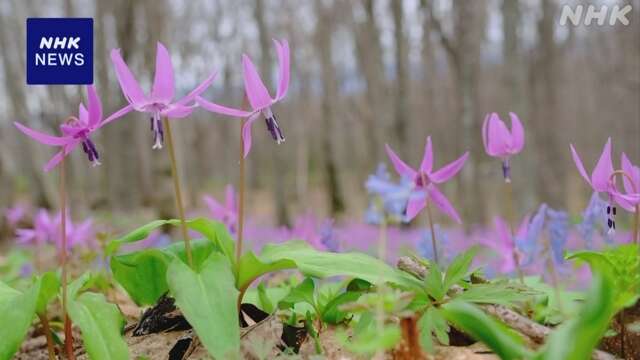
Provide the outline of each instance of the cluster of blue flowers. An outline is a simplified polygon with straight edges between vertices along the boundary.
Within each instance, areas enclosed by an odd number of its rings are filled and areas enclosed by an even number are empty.
[[[372,198],[365,213],[365,223],[379,225],[384,220],[396,223],[408,223],[409,221],[406,215],[406,207],[414,187],[413,182],[409,179],[403,178],[397,183],[392,181],[384,163],[380,163],[377,168],[374,174],[370,175],[365,184],[367,191]]]

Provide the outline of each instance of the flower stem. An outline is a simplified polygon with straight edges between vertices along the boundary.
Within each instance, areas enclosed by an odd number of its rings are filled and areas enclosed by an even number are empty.
[[[377,329],[381,335],[384,329],[384,296],[385,290],[382,271],[380,275],[379,286],[381,287],[379,293],[379,300],[377,306]],[[381,261],[386,263],[387,233],[387,221],[385,216],[383,214],[380,224],[380,231],[378,245],[378,256]]]
[[[43,331],[45,335],[47,345],[48,359],[51,360],[55,360],[56,358],[54,347],[53,339],[51,335],[51,330],[48,319],[46,314],[38,314],[39,319],[42,325]]]
[[[510,179],[505,179],[504,188],[505,186],[505,193],[506,197],[505,202],[506,211],[513,245],[513,251],[512,253],[513,259],[520,282],[524,285],[524,275],[522,269],[520,265],[519,257],[517,253],[517,247],[514,228],[514,219],[513,192],[512,183]]]
[[[242,254],[244,221],[244,209],[245,187],[245,175],[244,142],[242,138],[242,130],[247,119],[242,118],[240,122],[240,149],[239,156],[240,154],[239,167],[239,187],[238,185],[239,193],[238,216],[238,228],[236,252],[236,263],[239,269],[240,258]]]
[[[428,219],[431,235],[433,253],[434,257],[434,262],[435,262],[437,266],[439,263],[438,252],[436,243],[436,239],[434,225],[432,217],[432,215],[429,202],[427,200],[426,207],[427,217]]]
[[[60,163],[60,174],[59,185],[61,224],[61,238],[60,259],[62,271],[61,272],[62,294],[62,310],[64,322],[64,328],[65,338],[64,345],[67,357],[72,360],[76,358],[73,352],[73,346],[72,325],[67,313],[67,259],[66,217],[67,213],[66,207],[65,168],[65,159],[63,157]]]
[[[183,202],[182,198],[180,181],[177,169],[177,164],[173,141],[172,136],[172,132],[168,118],[164,117],[163,120],[163,124],[166,131],[167,139],[166,137],[170,158],[172,175],[174,186],[176,204],[178,211],[180,220],[182,237],[183,237],[185,245],[185,249],[188,265],[193,269],[193,263],[190,242],[187,229]]]

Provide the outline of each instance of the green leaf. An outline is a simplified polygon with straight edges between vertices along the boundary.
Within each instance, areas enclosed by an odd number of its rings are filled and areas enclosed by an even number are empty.
[[[497,304],[511,307],[517,302],[526,301],[528,296],[532,294],[532,292],[521,289],[511,286],[507,283],[488,283],[486,284],[475,284],[471,286],[466,290],[460,294],[456,295],[455,299],[474,303]]]
[[[41,285],[36,307],[36,312],[39,314],[45,314],[48,305],[51,300],[54,299],[59,292],[60,286],[60,282],[56,273],[50,272],[45,272],[41,277]]]
[[[437,264],[433,263],[430,268],[428,272],[427,276],[424,281],[425,290],[431,297],[437,301],[441,301],[445,296],[446,292],[443,281],[443,276]]]
[[[305,303],[309,304],[314,308],[316,308],[316,302],[314,296],[314,292],[315,286],[312,278],[305,278],[299,285],[291,289],[289,293],[285,298],[281,300],[279,304],[279,308],[284,309],[293,307],[297,303]]]
[[[435,307],[429,307],[419,320],[417,325],[420,330],[420,342],[423,348],[429,353],[433,353],[434,348],[433,343],[433,335],[435,335],[440,343],[444,345],[449,345],[449,335],[448,337],[449,327],[440,310]]]
[[[122,245],[139,241],[146,239],[150,234],[153,231],[159,227],[163,226],[168,224],[168,220],[155,220],[138,228],[134,230],[122,237],[118,239],[113,240],[108,243],[105,249],[106,256],[110,256],[114,254]]]
[[[76,297],[71,295],[72,291],[70,291],[67,306],[68,313],[72,321],[80,328],[85,348],[89,356],[93,360],[111,360],[128,359],[129,355],[128,348],[122,336],[125,321],[117,306],[106,301],[104,295],[96,293],[86,292]]]
[[[460,281],[465,277],[466,277],[469,271],[469,268],[474,258],[477,253],[479,248],[476,246],[471,247],[471,248],[455,257],[447,269],[445,274],[444,285],[445,292],[449,290],[452,285],[456,284]]]
[[[612,284],[614,280],[607,275],[601,276],[594,277],[594,284],[586,297],[586,301],[579,315],[567,321],[558,327],[547,339],[545,346],[537,355],[537,359],[552,360],[571,360],[590,359],[593,351],[604,335],[614,314],[614,297]]]
[[[41,280],[37,279],[35,283],[23,293],[12,288],[0,281],[0,360],[6,360],[11,359],[20,346],[30,327],[35,314],[36,307],[41,286]]]
[[[236,301],[239,293],[234,286],[234,278],[231,264],[223,254],[213,252],[204,263],[200,272],[195,272],[182,261],[175,259],[170,265],[167,271],[167,281],[178,306],[182,311],[185,317],[193,327],[207,350],[215,359],[225,359],[238,355],[240,346],[240,333]]]
[[[327,323],[332,324],[338,324],[343,322],[347,318],[348,314],[345,312],[340,310],[341,305],[357,301],[364,292],[356,291],[348,291],[338,295],[325,305],[324,310],[322,314],[322,320]]]
[[[261,307],[262,310],[270,314],[274,312],[274,306],[267,293],[264,283],[260,283],[257,288],[257,290]]]
[[[304,275],[320,278],[343,275],[360,278],[371,283],[390,282],[402,286],[416,289],[421,288],[420,281],[393,268],[381,261],[370,256],[360,253],[336,253],[322,252],[314,249],[304,242],[298,241],[285,242],[287,243],[266,245],[259,256],[251,252],[245,253],[240,260],[238,277],[236,284],[239,289],[245,288],[256,278],[266,273],[280,270],[298,268]]]
[[[344,346],[348,350],[354,353],[364,355],[371,355],[381,350],[387,350],[395,347],[401,338],[401,329],[396,325],[387,325],[383,328],[379,329],[375,326],[370,326],[364,330],[355,335],[350,339],[345,333],[339,332],[336,335],[338,339]]]
[[[530,357],[530,351],[522,344],[524,343],[521,337],[496,320],[490,317],[473,305],[459,300],[455,300],[442,306],[444,317],[458,328],[477,340],[481,341],[497,354],[501,359],[520,359]]]
[[[113,256],[111,260],[111,270],[116,281],[124,288],[135,303],[139,305],[154,305],[158,298],[169,290],[166,278],[166,272],[169,265],[175,258],[185,259],[184,245],[180,243],[175,243],[163,249],[150,248],[128,254]],[[199,268],[207,257],[214,251],[214,247],[210,241],[203,239],[199,239],[191,242],[192,253],[195,267]]]

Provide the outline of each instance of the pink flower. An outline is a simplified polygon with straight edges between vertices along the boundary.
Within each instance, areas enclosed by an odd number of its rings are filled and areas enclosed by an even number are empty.
[[[26,215],[29,210],[29,206],[24,203],[18,203],[12,207],[5,210],[5,217],[10,227],[15,227]]]
[[[523,149],[525,143],[524,130],[521,122],[515,113],[510,112],[511,124],[512,128],[510,132],[497,113],[487,114],[483,123],[482,130],[482,134],[485,150],[488,155],[502,159],[503,163],[503,174],[505,181],[510,182],[510,170],[509,157],[518,153]]]
[[[225,224],[231,233],[235,233],[238,219],[238,210],[235,192],[232,185],[227,185],[225,189],[225,199],[224,204],[222,204],[209,195],[203,196],[203,199],[210,211],[213,218],[220,221]]]
[[[17,229],[16,231],[18,244],[26,245],[30,244],[40,246],[50,241],[55,234],[56,228],[54,221],[51,218],[46,210],[40,209],[34,217],[33,229]]]
[[[621,156],[621,163],[622,171],[626,174],[623,178],[623,186],[626,194],[622,194],[618,193],[617,196],[621,198],[632,206],[637,206],[640,202],[640,167],[633,165],[624,152],[623,152]]]
[[[162,43],[157,42],[155,77],[150,95],[145,94],[127,65],[122,58],[119,49],[112,49],[111,57],[123,94],[131,106],[137,111],[151,114],[151,129],[154,134],[154,149],[162,148],[164,134],[161,121],[161,117],[174,118],[183,118],[191,114],[195,106],[195,98],[207,89],[216,76],[216,72],[214,72],[186,96],[179,100],[173,102],[175,90],[174,73],[170,56],[166,48]]]
[[[60,248],[62,243],[61,232],[61,222],[62,218],[60,213],[52,217],[45,209],[40,209],[34,219],[33,229],[16,229],[18,243],[24,245],[32,245],[41,246],[47,243],[55,244],[56,248]],[[80,246],[89,247],[93,245],[92,243],[95,238],[95,233],[93,229],[93,221],[88,219],[79,224],[74,224],[69,215],[67,213],[65,226],[67,241],[67,246],[68,250]]]
[[[418,172],[402,161],[393,151],[388,144],[385,145],[387,153],[392,163],[399,175],[412,180],[416,191],[410,196],[407,207],[407,214],[408,220],[412,219],[426,206],[427,200],[432,200],[435,206],[458,223],[462,222],[457,212],[445,196],[440,191],[435,185],[443,183],[457,174],[463,166],[469,154],[467,151],[460,158],[436,171],[432,171],[433,163],[433,156],[431,138],[427,137],[424,155]]]
[[[285,97],[288,89],[290,76],[290,59],[289,46],[286,40],[279,41],[274,39],[274,43],[276,48],[279,61],[279,80],[275,97],[271,97],[250,58],[244,53],[242,57],[244,78],[245,92],[252,109],[252,111],[231,108],[210,102],[200,97],[197,98],[198,104],[209,111],[234,117],[249,118],[242,130],[242,138],[244,146],[244,156],[246,157],[250,150],[252,142],[251,135],[251,126],[258,118],[261,112],[266,120],[267,129],[271,134],[273,139],[279,144],[285,141],[284,136],[271,107]]]
[[[81,102],[79,106],[79,112],[78,117],[71,117],[64,123],[60,127],[63,136],[52,136],[29,128],[17,122],[14,122],[15,126],[25,134],[39,142],[46,145],[61,147],[61,151],[54,155],[44,167],[44,171],[50,171],[66,156],[76,147],[81,144],[83,149],[92,165],[99,165],[100,156],[95,145],[90,138],[90,135],[108,123],[124,115],[132,109],[130,107],[126,107],[114,113],[106,119],[102,120],[102,106],[94,86],[90,84],[87,88],[88,100],[88,111]]]
[[[514,254],[522,259],[522,255],[518,249],[515,240],[511,235],[511,231],[506,221],[499,217],[496,217],[494,221],[497,235],[496,241],[489,241],[483,240],[482,243],[495,251],[499,255],[501,260],[500,271],[504,273],[508,273],[516,270],[516,264]],[[516,239],[526,239],[529,225],[529,216],[526,216],[519,225],[516,235],[515,234]]]

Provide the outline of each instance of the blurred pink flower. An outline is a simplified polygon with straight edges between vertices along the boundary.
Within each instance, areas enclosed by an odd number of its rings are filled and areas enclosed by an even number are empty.
[[[34,219],[33,229],[16,229],[17,238],[17,242],[22,245],[28,245],[41,246],[48,243],[53,244],[58,248],[61,248],[62,240],[60,232],[61,224],[61,214],[59,213],[52,217],[45,209],[40,209]],[[67,213],[65,230],[67,239],[67,246],[68,250],[81,246],[88,248],[94,246],[95,234],[92,219],[88,219],[79,224],[74,224]]]
[[[514,257],[514,253],[521,259],[523,254],[517,248],[515,239],[511,235],[511,231],[506,221],[500,217],[496,217],[494,221],[496,232],[496,238],[491,240],[485,238],[480,242],[484,245],[492,249],[500,258],[499,271],[503,273],[509,273],[517,269]],[[526,239],[529,225],[529,216],[525,216],[525,217],[520,224],[515,235],[516,239]]]
[[[386,150],[389,157],[399,175],[414,181],[414,192],[409,198],[407,209],[407,214],[408,220],[412,219],[425,207],[428,200],[432,201],[437,208],[457,222],[462,223],[461,219],[455,209],[444,195],[435,185],[443,183],[457,174],[463,166],[469,154],[467,151],[461,157],[447,165],[436,171],[432,171],[433,163],[433,155],[431,137],[427,137],[424,155],[418,172],[402,161],[393,151],[388,144],[385,144]]]
[[[487,114],[483,123],[482,130],[483,144],[488,155],[502,159],[502,164],[503,176],[506,182],[511,182],[510,166],[509,157],[518,153],[523,149],[525,142],[524,128],[516,113],[509,113],[511,120],[511,132],[507,127],[503,121],[499,117],[497,113]]]
[[[29,205],[25,203],[19,202],[12,207],[5,209],[5,217],[10,227],[13,228],[26,216],[29,210]]]
[[[111,57],[122,92],[132,108],[137,111],[151,114],[151,129],[154,135],[154,149],[162,148],[164,135],[161,118],[183,118],[191,114],[195,106],[195,98],[207,89],[216,76],[216,72],[212,72],[205,80],[187,95],[180,100],[174,101],[175,87],[174,72],[170,56],[166,48],[162,43],[157,42],[155,75],[152,88],[149,97],[145,94],[129,68],[122,58],[119,49],[112,49]]]
[[[114,113],[106,119],[102,120],[102,106],[94,86],[87,86],[88,102],[88,111],[81,102],[79,106],[78,117],[71,117],[63,124],[59,126],[63,136],[53,136],[32,129],[25,126],[18,122],[14,122],[15,126],[21,131],[35,140],[46,145],[61,147],[62,150],[55,154],[44,167],[44,171],[50,171],[66,156],[76,147],[81,144],[83,149],[92,165],[95,166],[100,164],[100,157],[96,147],[90,138],[91,133],[92,134],[108,123],[122,116],[131,110],[131,107],[126,107]]]
[[[288,42],[285,40],[280,41],[273,39],[276,49],[279,62],[279,80],[275,97],[271,97],[250,58],[244,53],[242,57],[245,91],[247,97],[253,111],[248,111],[226,107],[206,100],[200,97],[197,98],[198,104],[209,111],[234,117],[248,118],[242,129],[242,138],[244,146],[244,157],[246,157],[250,151],[252,142],[251,133],[251,126],[259,117],[261,112],[266,120],[267,129],[271,134],[273,139],[279,144],[285,141],[285,138],[274,114],[271,109],[273,105],[283,99],[286,95],[288,89],[290,77],[290,55]]]
[[[235,191],[232,185],[228,184],[225,189],[225,198],[224,205],[212,197],[208,195],[203,196],[203,199],[210,211],[213,218],[220,221],[225,224],[231,233],[235,233],[238,220],[238,204],[236,198]]]

